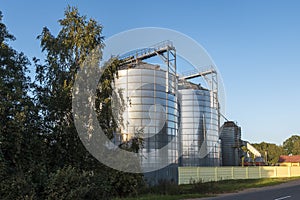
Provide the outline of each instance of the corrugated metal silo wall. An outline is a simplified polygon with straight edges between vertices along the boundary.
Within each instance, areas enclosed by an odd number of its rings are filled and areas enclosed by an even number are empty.
[[[238,166],[240,162],[239,154],[239,150],[241,143],[241,129],[233,122],[225,122],[221,129],[221,133],[220,138],[221,138],[222,158],[222,165],[225,166]]]
[[[179,130],[180,140],[180,154],[181,156],[179,162],[179,166],[219,166],[220,162],[220,148],[218,130],[218,114],[216,109],[211,108],[210,95],[210,91],[206,89],[198,87],[200,89],[185,89],[183,88],[178,91],[179,95],[180,109],[180,126]]]
[[[135,68],[131,68],[120,70],[118,72],[118,78],[115,79],[115,85],[117,89],[122,89],[123,96],[127,107],[123,115],[123,124],[120,126],[121,130],[121,134],[127,134],[132,137],[136,131],[143,128],[144,146],[141,153],[141,164],[145,171],[151,171],[158,168],[161,165],[170,163],[170,169],[166,168],[146,174],[149,180],[159,181],[156,179],[177,179],[177,171],[175,174],[174,166],[177,166],[178,156],[178,108],[177,95],[174,93],[170,93],[167,88],[167,72],[154,65],[147,64],[143,64]],[[174,91],[177,83],[169,81],[169,86]],[[158,150],[168,145],[167,150],[163,151],[158,151]],[[178,81],[174,77],[172,80]]]

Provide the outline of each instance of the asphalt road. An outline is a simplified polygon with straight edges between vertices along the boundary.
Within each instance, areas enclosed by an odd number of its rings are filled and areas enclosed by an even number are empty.
[[[257,188],[249,189],[236,193],[223,194],[216,197],[206,198],[202,198],[198,200],[209,200],[207,199],[216,200],[300,200],[300,180],[295,180],[297,181],[293,181],[286,183],[274,186],[270,186],[261,188]]]

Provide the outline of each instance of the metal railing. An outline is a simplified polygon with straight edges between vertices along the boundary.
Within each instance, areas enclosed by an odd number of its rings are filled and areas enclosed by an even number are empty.
[[[125,54],[121,56],[120,55],[120,60],[135,59],[137,59],[145,57],[148,55],[155,55],[155,52],[157,52],[165,50],[165,52],[168,48],[173,49],[174,49],[173,43],[171,41],[167,40],[165,40],[149,47],[140,49],[134,50]]]
[[[207,66],[209,67],[200,67],[202,68],[186,71],[180,74],[181,75],[181,79],[188,79],[189,77],[204,76],[205,76],[212,73],[216,73],[215,69],[211,66]]]

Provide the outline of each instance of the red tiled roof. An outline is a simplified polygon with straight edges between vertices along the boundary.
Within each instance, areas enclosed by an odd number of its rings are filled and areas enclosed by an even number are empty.
[[[292,156],[281,155],[279,158],[278,162],[280,163],[285,162],[300,162],[300,155],[290,155]]]

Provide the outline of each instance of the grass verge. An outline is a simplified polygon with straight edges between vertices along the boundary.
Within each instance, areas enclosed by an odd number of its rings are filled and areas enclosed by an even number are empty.
[[[256,188],[275,185],[298,179],[300,179],[300,177],[293,177],[291,178],[272,178],[254,179],[232,180],[226,180],[215,182],[205,182],[207,183],[198,182],[191,184],[181,185],[177,185],[173,183],[167,182],[161,182],[155,186],[143,188],[139,191],[137,195],[133,197],[123,198],[117,198],[114,200],[159,200],[176,200],[198,198],[215,196],[217,194],[224,193],[235,192],[250,188]]]

